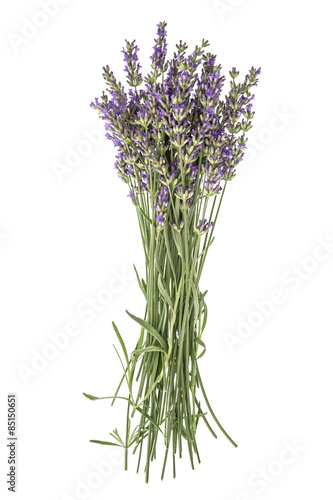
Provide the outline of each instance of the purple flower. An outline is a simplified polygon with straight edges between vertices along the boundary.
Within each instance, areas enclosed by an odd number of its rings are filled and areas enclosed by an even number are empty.
[[[149,57],[152,59],[152,65],[153,69],[157,69],[161,70],[164,64],[167,51],[166,35],[167,35],[166,29],[167,22],[160,22],[157,26],[157,34],[158,36],[155,44],[153,49],[154,49],[153,55]]]
[[[203,219],[205,220],[199,220],[198,224],[194,227],[195,230],[199,236],[200,236],[208,232],[210,228],[214,226],[214,222],[213,221],[209,222],[207,222],[207,219]]]
[[[120,178],[131,187],[129,196],[135,205],[140,194],[145,193],[154,207],[157,226],[160,231],[167,219],[173,228],[181,228],[179,217],[201,198],[220,195],[223,184],[234,177],[237,165],[242,161],[246,147],[245,133],[252,127],[250,120],[254,117],[252,87],[256,86],[261,69],[251,67],[243,81],[238,81],[239,73],[234,66],[230,72],[231,78],[229,93],[222,99],[222,91],[225,81],[215,55],[203,50],[209,43],[205,41],[191,53],[187,55],[187,44],[180,41],[172,58],[166,62],[167,43],[166,22],[157,24],[157,34],[152,57],[152,71],[145,79],[145,88],[139,88],[143,80],[138,55],[139,49],[135,41],[127,42],[122,51],[125,66],[126,80],[130,88],[126,92],[122,83],[117,81],[109,66],[103,66],[103,76],[108,90],[96,99],[89,105],[98,111],[105,124],[106,138],[112,141],[118,152],[115,167]],[[208,231],[212,224],[204,220],[198,222],[195,230],[200,233]],[[175,221],[174,207],[177,203],[178,216]]]
[[[127,75],[127,82],[131,87],[135,87],[139,86],[142,82],[142,76],[140,72],[141,66],[138,61],[138,57],[137,53],[139,49],[137,45],[135,45],[135,40],[129,43],[126,39],[126,50],[124,47],[121,52],[124,54],[124,58],[125,66],[124,70]]]

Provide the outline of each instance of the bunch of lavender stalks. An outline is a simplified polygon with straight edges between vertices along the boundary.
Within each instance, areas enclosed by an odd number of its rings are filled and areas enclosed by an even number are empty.
[[[125,448],[125,470],[127,470],[129,449],[138,454],[137,473],[142,462],[147,483],[149,479],[150,465],[156,457],[159,438],[164,442],[165,452],[161,478],[163,479],[169,454],[173,461],[173,476],[176,477],[176,456],[182,457],[185,441],[192,468],[196,460],[200,463],[196,433],[200,421],[204,422],[213,436],[217,437],[208,420],[213,419],[216,425],[233,445],[237,446],[219,422],[208,400],[200,372],[198,361],[207,351],[202,337],[207,321],[206,291],[200,291],[200,281],[208,251],[214,240],[214,230],[228,182],[234,177],[237,165],[243,158],[247,140],[245,135],[252,126],[252,87],[256,86],[260,69],[251,68],[242,82],[237,82],[238,72],[234,67],[230,72],[230,89],[224,100],[220,98],[225,79],[214,55],[204,50],[210,44],[205,40],[187,56],[187,44],[180,41],[172,58],[166,62],[166,22],[160,22],[152,58],[151,71],[143,80],[136,42],[127,42],[123,50],[127,83],[130,88],[127,94],[107,65],[103,70],[103,76],[109,91],[90,104],[105,122],[106,135],[118,150],[115,166],[119,176],[129,187],[129,195],[137,214],[145,258],[145,279],[140,278],[135,267],[138,284],[146,302],[143,319],[126,312],[140,327],[140,336],[134,350],[129,354],[117,327],[113,324],[123,355],[115,348],[123,369],[123,374],[114,396],[98,398],[84,393],[90,400],[105,399],[124,399],[127,403],[126,432],[122,439],[116,429],[110,433],[114,441],[90,441],[96,443]],[[127,385],[126,397],[118,396],[122,383]],[[138,423],[133,430],[131,424],[135,416]]]

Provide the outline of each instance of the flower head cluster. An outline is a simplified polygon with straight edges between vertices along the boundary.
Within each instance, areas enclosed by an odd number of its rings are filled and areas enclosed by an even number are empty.
[[[166,22],[159,23],[151,60],[152,71],[143,80],[138,55],[138,48],[134,41],[128,42],[123,50],[127,82],[130,87],[128,93],[107,66],[103,68],[103,75],[109,90],[91,104],[105,122],[106,135],[118,150],[115,166],[119,176],[130,188],[130,197],[136,206],[142,196],[154,208],[157,228],[162,230],[166,220],[178,228],[182,228],[180,216],[177,221],[173,214],[191,210],[192,205],[220,194],[224,183],[234,177],[237,166],[243,158],[247,140],[245,136],[252,126],[251,121],[254,115],[252,104],[254,97],[251,88],[257,84],[260,69],[251,68],[242,82],[237,81],[239,73],[234,67],[229,73],[231,78],[230,89],[223,100],[221,96],[225,80],[215,56],[204,49],[210,44],[205,40],[189,54],[187,44],[180,41],[171,59],[166,62]],[[207,230],[207,221],[198,222],[196,231],[201,234]],[[169,210],[170,202],[175,208],[174,213]]]
[[[214,226],[214,221],[208,222],[207,219],[203,219],[205,220],[199,220],[199,222],[194,228],[194,230],[199,234],[197,235],[202,235],[206,233],[210,228]]]

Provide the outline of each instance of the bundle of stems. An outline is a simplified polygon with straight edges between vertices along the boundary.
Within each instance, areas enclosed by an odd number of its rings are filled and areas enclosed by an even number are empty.
[[[146,302],[143,319],[126,312],[141,327],[139,339],[133,351],[129,354],[119,330],[113,322],[113,327],[122,349],[122,356],[115,347],[123,368],[123,375],[113,396],[101,398],[85,394],[89,399],[112,399],[112,406],[117,398],[127,400],[126,433],[122,439],[117,429],[110,433],[114,441],[91,440],[100,444],[123,447],[125,451],[125,469],[127,470],[129,449],[138,454],[137,472],[143,462],[146,479],[148,483],[151,463],[157,456],[157,444],[161,439],[166,447],[161,477],[164,477],[169,451],[172,456],[174,478],[176,474],[176,456],[182,457],[184,445],[187,447],[192,469],[200,457],[196,436],[199,422],[203,421],[213,436],[217,437],[209,422],[210,417],[230,442],[237,446],[221,425],[210,404],[201,377],[198,360],[206,353],[206,347],[202,338],[207,322],[206,292],[200,291],[200,281],[209,248],[214,240],[214,232],[227,185],[235,174],[235,167],[243,157],[246,140],[244,133],[251,128],[250,120],[253,116],[250,88],[256,84],[260,69],[251,68],[243,84],[236,84],[237,71],[234,67],[231,72],[231,90],[225,101],[219,100],[224,79],[212,53],[204,54],[205,41],[189,56],[185,58],[186,44],[180,43],[172,60],[165,64],[166,44],[166,23],[160,23],[153,56],[152,73],[146,77],[146,90],[137,90],[142,81],[135,42],[128,42],[124,50],[128,84],[136,90],[129,92],[130,100],[107,66],[103,76],[110,87],[111,100],[103,93],[101,102],[96,99],[92,105],[106,122],[107,136],[119,149],[116,166],[119,175],[130,187],[130,197],[136,209],[145,258],[145,279],[141,278],[135,268],[138,284]],[[124,381],[127,386],[128,396],[118,395]],[[196,68],[203,62],[203,69],[200,79]],[[133,418],[138,418],[138,424],[131,430]]]

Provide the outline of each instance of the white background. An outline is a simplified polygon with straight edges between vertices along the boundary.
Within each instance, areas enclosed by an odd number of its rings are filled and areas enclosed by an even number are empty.
[[[65,1],[50,15],[42,15],[41,1],[18,1],[1,3],[1,160],[0,205],[1,403],[0,422],[1,498],[7,498],[6,401],[8,391],[18,394],[18,499],[50,500],[158,497],[162,499],[185,496],[196,499],[206,495],[215,500],[332,498],[332,300],[333,250],[327,241],[332,243],[331,83],[332,79],[329,2],[244,0],[151,2],[129,0],[122,2],[77,0]],[[136,458],[131,459],[129,472],[122,471],[122,459],[111,449],[89,443],[89,439],[106,439],[114,427],[124,430],[125,406],[120,402],[111,409],[108,401],[91,402],[82,396],[83,391],[100,396],[113,394],[122,370],[112,347],[115,340],[110,321],[114,320],[131,348],[137,341],[138,329],[125,315],[125,308],[140,316],[144,305],[133,275],[132,263],[144,269],[135,212],[113,167],[115,152],[111,143],[95,135],[100,122],[89,104],[105,88],[100,69],[108,63],[118,78],[124,79],[121,49],[125,39],[137,39],[144,71],[148,71],[157,22],[168,21],[169,57],[180,38],[192,48],[207,37],[226,73],[234,65],[244,74],[252,65],[263,67],[256,93],[254,127],[251,131],[248,155],[237,176],[227,190],[214,244],[206,264],[202,287],[208,289],[209,323],[204,337],[208,350],[201,364],[208,394],[219,418],[240,447],[236,451],[221,434],[216,441],[203,426],[198,433],[202,464],[191,472],[186,454],[173,481],[170,468],[162,484],[160,480],[160,463],[153,464],[150,484],[145,486],[143,473],[135,474]],[[106,297],[105,288],[112,286],[112,301],[93,314],[82,315],[92,297]],[[51,336],[75,327],[65,347],[56,350]],[[65,159],[72,150],[79,150],[75,168]],[[95,473],[103,461],[109,464],[105,479]],[[99,144],[82,144],[87,134],[98,140]],[[64,175],[59,175],[59,163],[68,168]],[[266,318],[258,311],[262,303],[266,308]],[[294,445],[294,455],[285,450]],[[270,300],[279,295],[279,304]]]

